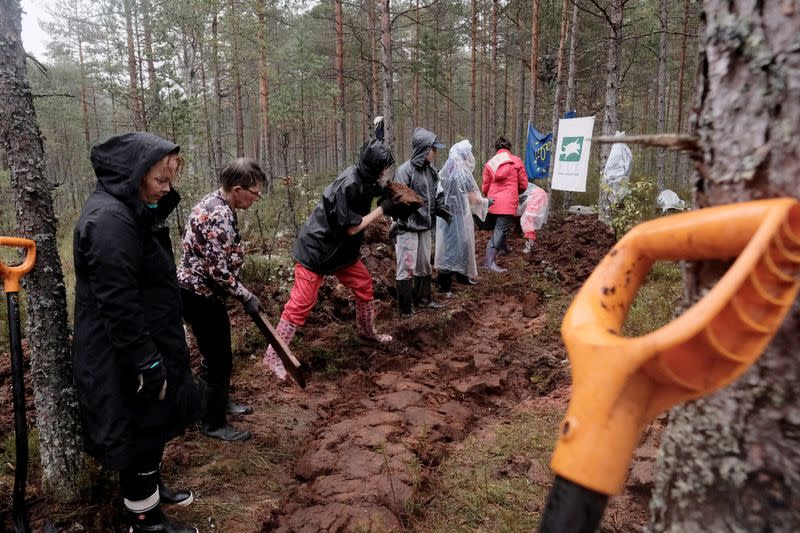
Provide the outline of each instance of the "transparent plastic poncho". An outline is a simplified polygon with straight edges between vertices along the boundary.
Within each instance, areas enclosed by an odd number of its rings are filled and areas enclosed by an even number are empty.
[[[438,191],[443,192],[445,202],[453,216],[451,223],[447,224],[443,219],[437,217],[435,257],[434,265],[437,270],[456,272],[475,278],[478,274],[475,253],[475,235],[472,217],[473,213],[481,219],[485,219],[488,208],[488,199],[482,197],[473,175],[475,163],[471,144],[467,139],[453,145],[450,149],[448,158],[439,173]]]
[[[546,221],[548,213],[548,195],[543,189],[531,182],[524,193],[520,197],[520,203],[516,214],[520,217],[520,222],[524,235],[529,239],[528,234],[534,233],[542,227]]]
[[[629,177],[631,172],[632,160],[632,152],[626,143],[613,143],[602,174],[601,186],[606,189],[608,195],[601,195],[600,200],[600,207],[601,213],[610,213],[612,208],[621,202],[630,192],[630,184]],[[625,132],[616,131],[615,136],[624,136]]]

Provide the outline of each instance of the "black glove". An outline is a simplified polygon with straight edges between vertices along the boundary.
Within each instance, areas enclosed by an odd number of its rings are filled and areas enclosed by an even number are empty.
[[[263,309],[260,300],[253,294],[251,292],[247,299],[243,301],[243,307],[246,312],[251,315],[257,314]]]
[[[449,208],[445,205],[440,205],[436,210],[436,215],[444,220],[449,225],[452,221],[452,215],[449,210]]]
[[[491,206],[494,204],[494,199],[490,197],[487,198],[488,202],[488,205]]]
[[[163,363],[160,356],[155,362],[151,363],[144,368],[140,368],[138,376],[138,386],[137,393],[140,398],[151,400],[163,400],[165,396],[167,384],[166,380],[167,374]]]

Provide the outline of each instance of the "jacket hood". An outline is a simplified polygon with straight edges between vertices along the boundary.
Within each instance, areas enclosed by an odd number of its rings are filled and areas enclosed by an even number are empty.
[[[412,136],[412,155],[410,159],[411,163],[417,167],[421,167],[427,164],[426,158],[428,153],[433,146],[444,147],[444,145],[438,141],[437,136],[433,133],[421,127],[414,128]]]
[[[395,160],[389,147],[379,140],[373,139],[363,144],[361,147],[357,164],[356,164],[358,176],[366,181],[376,181],[382,171],[393,164]]]
[[[134,208],[143,203],[139,197],[139,188],[143,177],[153,165],[168,154],[179,151],[180,146],[148,132],[135,132],[115,136],[100,144],[93,146],[91,150],[91,161],[100,185],[104,190],[126,204]]]

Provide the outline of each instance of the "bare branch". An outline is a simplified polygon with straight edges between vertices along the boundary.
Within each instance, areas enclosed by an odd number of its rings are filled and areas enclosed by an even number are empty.
[[[614,136],[600,136],[591,138],[592,142],[603,143],[624,143],[663,147],[672,150],[689,152],[691,154],[699,154],[701,151],[700,138],[694,135],[682,134],[656,134],[652,135]]]

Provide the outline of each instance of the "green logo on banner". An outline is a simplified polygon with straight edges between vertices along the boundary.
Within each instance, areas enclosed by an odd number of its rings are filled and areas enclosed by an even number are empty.
[[[584,142],[584,137],[564,137],[558,153],[559,155],[559,161],[570,162],[579,162],[581,158],[583,142]]]

